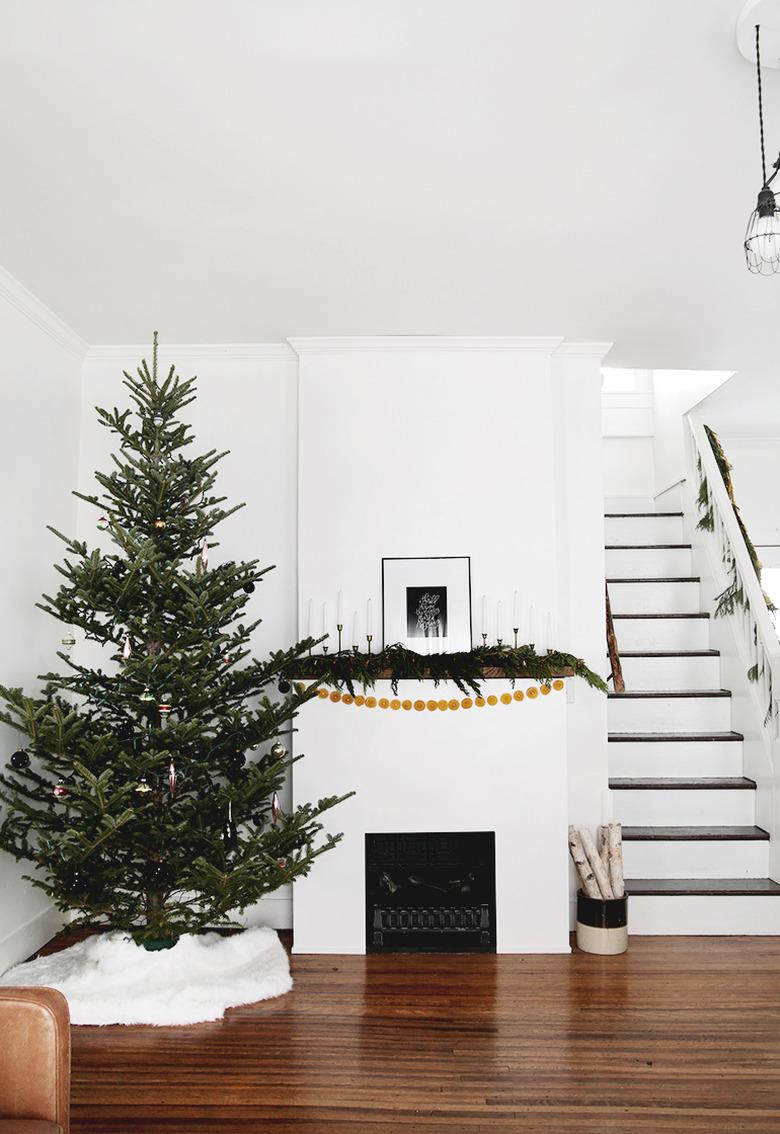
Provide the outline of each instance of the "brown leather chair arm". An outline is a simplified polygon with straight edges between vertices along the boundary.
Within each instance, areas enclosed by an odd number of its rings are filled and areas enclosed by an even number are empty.
[[[0,988],[0,1133],[31,1131],[61,1128],[63,1134],[69,1132],[70,1078],[70,1021],[67,1001],[61,993],[52,988]]]

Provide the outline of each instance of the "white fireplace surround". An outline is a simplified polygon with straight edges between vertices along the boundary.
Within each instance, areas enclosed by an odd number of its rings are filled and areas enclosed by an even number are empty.
[[[557,647],[581,656],[597,672],[605,671],[603,526],[600,365],[608,345],[567,343],[558,338],[377,338],[362,339],[291,339],[298,358],[298,628],[305,630],[309,599],[317,611],[325,601],[332,613],[340,590],[347,635],[356,610],[362,636],[367,598],[373,602],[375,642],[382,642],[382,558],[468,555],[471,562],[472,624],[479,634],[483,593],[509,611],[517,589],[523,608],[555,613]],[[364,948],[364,832],[492,830],[496,833],[497,945],[500,952],[568,951],[570,900],[566,824],[598,820],[607,783],[606,697],[574,679],[563,692],[491,709],[428,713],[358,709],[324,701],[305,706],[294,747],[308,755],[293,770],[294,797],[301,801],[352,789],[358,794],[330,815],[328,829],[345,831],[343,844],[317,861],[310,877],[293,887],[295,950],[302,952],[362,952]],[[453,697],[455,689],[436,690],[429,683],[404,683],[403,697]],[[490,691],[502,692],[509,683],[493,680]]]
[[[566,760],[567,692],[553,690],[548,696],[471,710],[422,712],[348,706],[317,699],[307,705],[299,717],[295,751],[308,753],[295,767],[294,790],[297,802],[354,789],[356,795],[325,816],[327,831],[344,831],[343,842],[316,861],[310,877],[296,882],[293,899],[294,949],[297,953],[362,953],[366,951],[364,834],[368,832],[495,831],[497,952],[506,953],[569,952]],[[463,696],[448,682],[435,689],[432,682],[401,682],[400,698],[445,699]],[[376,697],[393,697],[389,681],[377,682]],[[504,692],[509,682],[489,681],[490,692]],[[520,681],[515,688],[526,690],[532,682]]]

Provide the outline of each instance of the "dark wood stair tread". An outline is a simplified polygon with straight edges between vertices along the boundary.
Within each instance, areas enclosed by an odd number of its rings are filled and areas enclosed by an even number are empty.
[[[769,840],[769,833],[758,826],[622,826],[622,836],[624,841],[762,841]]]
[[[736,742],[745,740],[743,734],[733,731],[724,732],[687,732],[665,733],[638,732],[620,733],[614,732],[608,734],[608,741],[613,743],[634,742],[640,743],[647,742]]]
[[[683,512],[637,512],[633,513],[604,513],[605,518],[636,518],[683,517]]]
[[[691,543],[676,543],[674,544],[646,545],[605,545],[605,550],[639,550],[684,549],[688,550],[692,549]]]
[[[651,577],[609,578],[606,579],[607,584],[648,584],[661,583],[665,584],[678,583],[693,583],[700,582],[700,576],[668,577]]]
[[[622,693],[611,691],[607,694],[610,699],[659,699],[718,698],[731,697],[731,691],[719,689],[713,690],[640,690],[626,691]]]
[[[709,619],[710,615],[708,612],[701,612],[679,613],[670,612],[666,613],[613,613],[613,620],[624,619],[659,619],[663,618],[680,619]]]
[[[609,779],[609,787],[613,790],[698,790],[703,789],[726,790],[756,790],[756,782],[746,777],[644,777],[638,778],[618,777]]]
[[[637,897],[650,895],[709,896],[780,896],[780,884],[769,878],[727,878],[723,879],[625,879],[626,893]]]
[[[720,656],[720,651],[713,649],[684,651],[680,650],[672,651],[620,651],[620,658],[663,658],[686,657],[713,657]]]

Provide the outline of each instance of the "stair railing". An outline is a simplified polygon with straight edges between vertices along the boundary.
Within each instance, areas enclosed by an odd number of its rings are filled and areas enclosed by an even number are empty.
[[[606,628],[606,638],[614,692],[619,693],[625,692],[625,684],[622,671],[622,667],[611,608],[608,586],[605,582]]]
[[[703,479],[704,509],[699,508],[699,517],[707,514],[708,524],[703,534],[708,536],[716,584],[722,592],[733,586],[737,597],[728,616],[734,629],[737,647],[745,663],[763,735],[771,754],[780,732],[780,643],[768,609],[762,588],[749,554],[709,440],[701,422],[686,416],[690,481],[695,498]]]

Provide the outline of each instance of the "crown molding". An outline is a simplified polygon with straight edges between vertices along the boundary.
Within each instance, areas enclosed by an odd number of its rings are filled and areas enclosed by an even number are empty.
[[[539,352],[551,354],[558,349],[563,340],[559,337],[467,336],[367,336],[363,337],[301,337],[287,338],[288,342],[297,355],[363,352],[495,352],[499,351],[516,352]]]
[[[276,361],[296,362],[298,356],[286,343],[230,344],[179,344],[166,342],[159,346],[159,353],[167,360],[175,357],[176,361],[210,361],[214,360],[267,362]],[[129,359],[151,358],[152,343],[141,344],[114,344],[90,346],[87,350],[85,361],[89,363],[106,361],[127,364]]]
[[[572,357],[603,360],[615,344],[611,342],[573,342],[563,341],[555,352],[555,357]]]
[[[0,267],[0,297],[21,313],[31,322],[46,333],[57,344],[78,359],[83,359],[88,349],[87,343],[58,316],[4,268]]]

